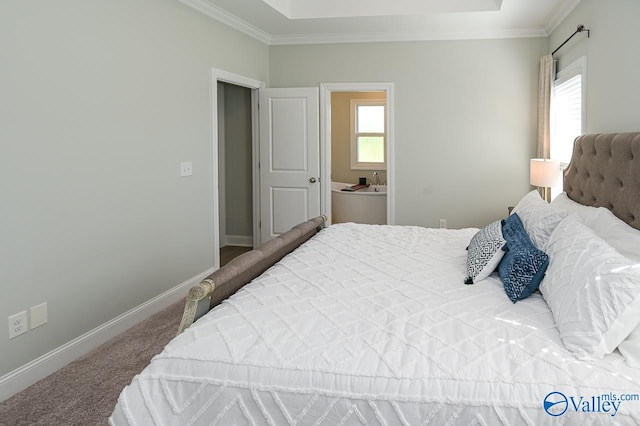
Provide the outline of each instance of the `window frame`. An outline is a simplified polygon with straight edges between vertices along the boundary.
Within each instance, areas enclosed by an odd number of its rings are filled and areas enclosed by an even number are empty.
[[[380,99],[354,99],[350,100],[350,165],[352,170],[386,170],[387,166],[387,152],[386,148],[387,142],[387,103],[385,98]],[[357,133],[357,128],[356,124],[357,116],[357,108],[360,106],[384,106],[384,132],[380,133]],[[359,136],[381,136],[383,139],[383,148],[384,162],[361,162],[357,161],[357,141]]]

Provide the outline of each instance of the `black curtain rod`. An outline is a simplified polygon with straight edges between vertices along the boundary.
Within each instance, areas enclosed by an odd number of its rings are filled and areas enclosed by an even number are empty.
[[[553,55],[561,48],[572,38],[578,33],[585,31],[587,32],[588,39],[590,36],[590,30],[585,28],[584,25],[580,24],[579,26],[578,24],[576,31],[569,37],[557,48],[552,52],[552,56]]]

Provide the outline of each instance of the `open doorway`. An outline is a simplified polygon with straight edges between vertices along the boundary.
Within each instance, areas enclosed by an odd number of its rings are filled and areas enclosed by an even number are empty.
[[[395,224],[395,207],[393,172],[394,163],[393,100],[393,83],[323,83],[321,87],[321,138],[323,173],[323,211],[331,213],[331,223],[348,222],[382,224]],[[374,121],[367,124],[363,118],[368,114]],[[362,119],[358,120],[359,112]]]
[[[258,217],[257,212],[259,207],[257,175],[254,171],[258,169],[258,90],[266,85],[262,82],[222,70],[213,68],[211,77],[212,147],[212,219],[214,267],[218,269],[221,265],[221,246],[241,247],[231,253],[224,253],[225,262],[259,242],[258,233]],[[241,177],[235,178],[235,158],[240,158],[244,172]],[[237,208],[241,209],[242,219],[236,223]],[[247,220],[251,223],[247,232]],[[232,142],[240,138],[241,142]]]
[[[251,89],[229,83],[217,82],[218,152],[218,174],[220,266],[224,266],[228,261],[253,248],[253,203],[252,136],[252,110]]]
[[[387,224],[387,173],[385,148],[386,144],[386,93],[378,91],[374,92],[331,92],[331,183],[332,223],[350,222],[366,224]]]

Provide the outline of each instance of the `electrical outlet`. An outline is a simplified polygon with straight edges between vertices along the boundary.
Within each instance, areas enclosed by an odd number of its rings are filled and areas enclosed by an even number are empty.
[[[442,229],[446,229],[447,227],[447,220],[445,219],[440,219],[439,224],[440,222],[440,228]]]
[[[9,339],[12,339],[28,331],[28,323],[27,314],[26,310],[8,317]]]
[[[183,177],[192,175],[192,162],[182,162],[180,163],[181,171],[181,176]]]

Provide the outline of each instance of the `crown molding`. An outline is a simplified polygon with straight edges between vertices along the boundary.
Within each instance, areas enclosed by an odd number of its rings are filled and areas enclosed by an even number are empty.
[[[413,41],[469,40],[523,38],[547,37],[547,34],[544,29],[538,28],[523,30],[482,31],[460,32],[408,32],[374,33],[330,34],[279,35],[281,36],[271,36],[271,45],[288,45],[323,44],[390,42]]]
[[[570,0],[562,4],[562,5],[551,18],[545,27],[546,34],[549,35],[560,25],[577,6],[582,0]]]
[[[228,26],[253,38],[268,45],[294,45],[384,42],[415,41],[473,40],[492,39],[527,38],[546,37],[577,5],[582,0],[571,0],[558,10],[547,27],[543,28],[518,29],[514,30],[476,31],[428,31],[373,33],[312,34],[271,35],[205,0],[178,0],[181,2]]]
[[[250,24],[245,21],[238,18],[224,10],[204,0],[178,0],[181,2],[224,24],[249,36],[265,44],[271,44],[271,35]]]

